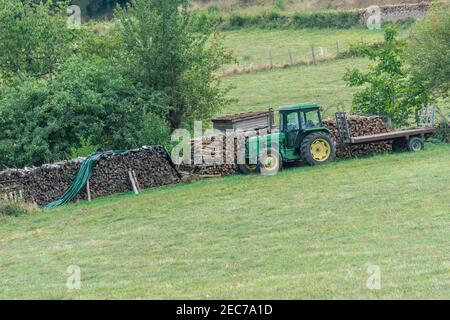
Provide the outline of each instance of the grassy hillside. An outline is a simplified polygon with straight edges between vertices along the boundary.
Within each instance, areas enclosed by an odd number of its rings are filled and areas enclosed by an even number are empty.
[[[239,101],[232,104],[229,108],[220,111],[220,114],[232,114],[247,111],[259,111],[266,110],[270,107],[277,107],[283,105],[304,102],[313,102],[320,103],[325,109],[325,116],[333,115],[336,110],[337,103],[341,102],[345,105],[347,110],[351,107],[352,94],[357,90],[347,87],[342,77],[345,72],[346,68],[357,67],[363,69],[367,68],[369,60],[357,58],[323,63],[316,65],[311,65],[271,71],[227,77],[223,79],[224,85],[234,85],[235,87],[230,94],[231,97],[238,97]]]
[[[337,162],[327,166],[311,168],[303,167],[286,170],[274,177],[236,176],[150,190],[138,196],[123,195],[97,200],[90,204],[85,202],[30,216],[0,221],[0,298],[279,298],[450,298],[448,287],[449,254],[448,247],[450,191],[447,184],[450,173],[450,145],[429,145],[426,151],[414,154],[395,154]],[[68,291],[65,287],[67,277],[66,268],[74,264],[81,268],[81,291]],[[367,290],[368,267],[372,265],[379,266],[381,273],[381,290]]]
[[[239,62],[239,66],[248,68],[257,65],[270,63],[269,55],[272,55],[272,61],[274,65],[290,64],[289,51],[290,49],[292,57],[294,63],[300,61],[310,61],[312,58],[312,47],[313,45],[318,59],[325,57],[335,57],[337,53],[337,42],[338,44],[340,53],[348,49],[350,44],[355,44],[361,41],[369,42],[382,41],[384,30],[372,30],[360,28],[352,28],[354,29],[326,30],[322,29],[288,30],[260,30],[256,29],[252,30],[245,29],[231,32],[224,32],[225,38],[225,46],[233,50]]]

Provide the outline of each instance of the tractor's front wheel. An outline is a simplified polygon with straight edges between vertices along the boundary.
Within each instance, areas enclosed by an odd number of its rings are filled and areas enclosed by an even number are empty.
[[[310,165],[318,165],[327,163],[332,162],[335,158],[336,152],[335,143],[331,135],[327,133],[323,132],[315,132],[305,137],[301,145],[301,155],[304,160]]]
[[[267,149],[263,149],[260,153],[258,159],[258,168],[261,175],[274,175],[278,173],[282,166],[282,160],[278,150],[274,148]]]

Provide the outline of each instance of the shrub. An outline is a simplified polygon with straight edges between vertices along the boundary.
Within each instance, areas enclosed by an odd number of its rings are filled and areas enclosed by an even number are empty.
[[[450,4],[441,4],[434,7],[423,20],[419,21],[413,28],[409,40],[410,44],[409,48],[408,57],[411,73],[429,90],[437,97],[444,98],[450,97]]]
[[[303,12],[297,12],[291,15],[285,14],[278,9],[271,10],[257,14],[243,14],[239,12],[233,12],[227,19],[223,19],[224,21],[222,28],[225,30],[231,30],[248,27],[269,28],[294,28],[298,29],[309,28],[349,28],[361,24],[360,17],[358,11],[325,11]]]
[[[352,27],[361,24],[359,13],[356,11],[317,11],[313,12],[298,12],[293,15],[291,19],[291,25],[295,28],[339,28],[343,29]]]
[[[153,108],[153,95],[143,90],[139,90],[122,75],[119,67],[112,65],[108,60],[88,61],[76,57],[66,63],[61,73],[52,80],[42,80],[30,79],[19,81],[17,85],[0,87],[1,106],[0,115],[0,155],[0,166],[19,167],[41,164],[69,158],[74,148],[82,148],[82,140],[91,137],[93,145],[100,146],[103,150],[133,148],[138,147],[140,131],[143,127],[143,119],[146,113]]]

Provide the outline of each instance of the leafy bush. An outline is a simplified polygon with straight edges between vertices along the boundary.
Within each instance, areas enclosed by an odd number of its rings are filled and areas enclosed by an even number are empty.
[[[229,89],[222,87],[216,73],[222,65],[233,61],[231,52],[223,47],[220,35],[215,33],[219,16],[213,12],[198,16],[188,10],[189,0],[135,0],[125,8],[117,10],[118,23],[106,32],[88,32],[84,29],[71,32],[67,27],[62,6],[54,6],[60,1],[50,0],[31,4],[26,1],[0,2],[0,43],[0,147],[0,167],[20,167],[47,163],[82,155],[86,155],[99,149],[129,149],[151,144],[167,145],[171,129],[179,128],[181,124],[208,118],[230,101],[226,95]]]
[[[81,148],[83,140],[91,137],[93,145],[97,145],[104,149],[115,149],[134,148],[140,145],[140,131],[143,127],[143,117],[152,108],[153,96],[144,90],[139,90],[122,75],[119,67],[112,65],[106,60],[88,61],[75,57],[66,63],[60,74],[50,81],[39,79],[28,79],[13,86],[4,86],[0,88],[1,105],[0,114],[0,151],[1,155],[0,166],[18,167],[41,164],[69,158],[74,148]]]
[[[408,58],[412,74],[429,90],[437,97],[446,98],[450,97],[450,4],[441,4],[440,6],[435,5],[433,10],[428,13],[425,19],[418,21],[412,30],[409,40],[410,44],[408,52]]]
[[[140,132],[140,141],[142,145],[160,145],[169,148],[171,143],[170,138],[171,131],[169,126],[165,120],[159,116],[152,113],[148,113],[144,118],[143,128]]]
[[[223,18],[222,30],[231,30],[248,27],[269,28],[294,28],[298,29],[309,28],[349,28],[354,26],[361,25],[361,21],[358,11],[325,11],[303,12],[297,12],[293,14],[287,14],[283,13],[278,9],[274,9],[258,14],[243,14],[239,12],[234,12],[227,18]]]
[[[88,137],[90,138],[86,138],[80,137],[80,147],[75,147],[71,148],[71,159],[75,159],[79,157],[86,157],[98,151],[101,149],[100,145],[94,145],[92,141],[92,136]]]

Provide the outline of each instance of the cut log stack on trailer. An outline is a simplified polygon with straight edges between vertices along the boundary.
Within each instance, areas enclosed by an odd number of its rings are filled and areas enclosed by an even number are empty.
[[[372,143],[357,145],[352,145],[344,143],[339,136],[336,120],[330,118],[324,121],[324,124],[332,133],[336,142],[336,156],[339,158],[346,158],[364,156],[373,153],[383,153],[392,151],[392,142],[386,142]],[[371,117],[353,115],[353,116],[348,117],[349,132],[350,130],[351,135],[356,137],[373,135],[374,134],[387,133],[389,130],[382,117],[376,116],[369,116]]]

